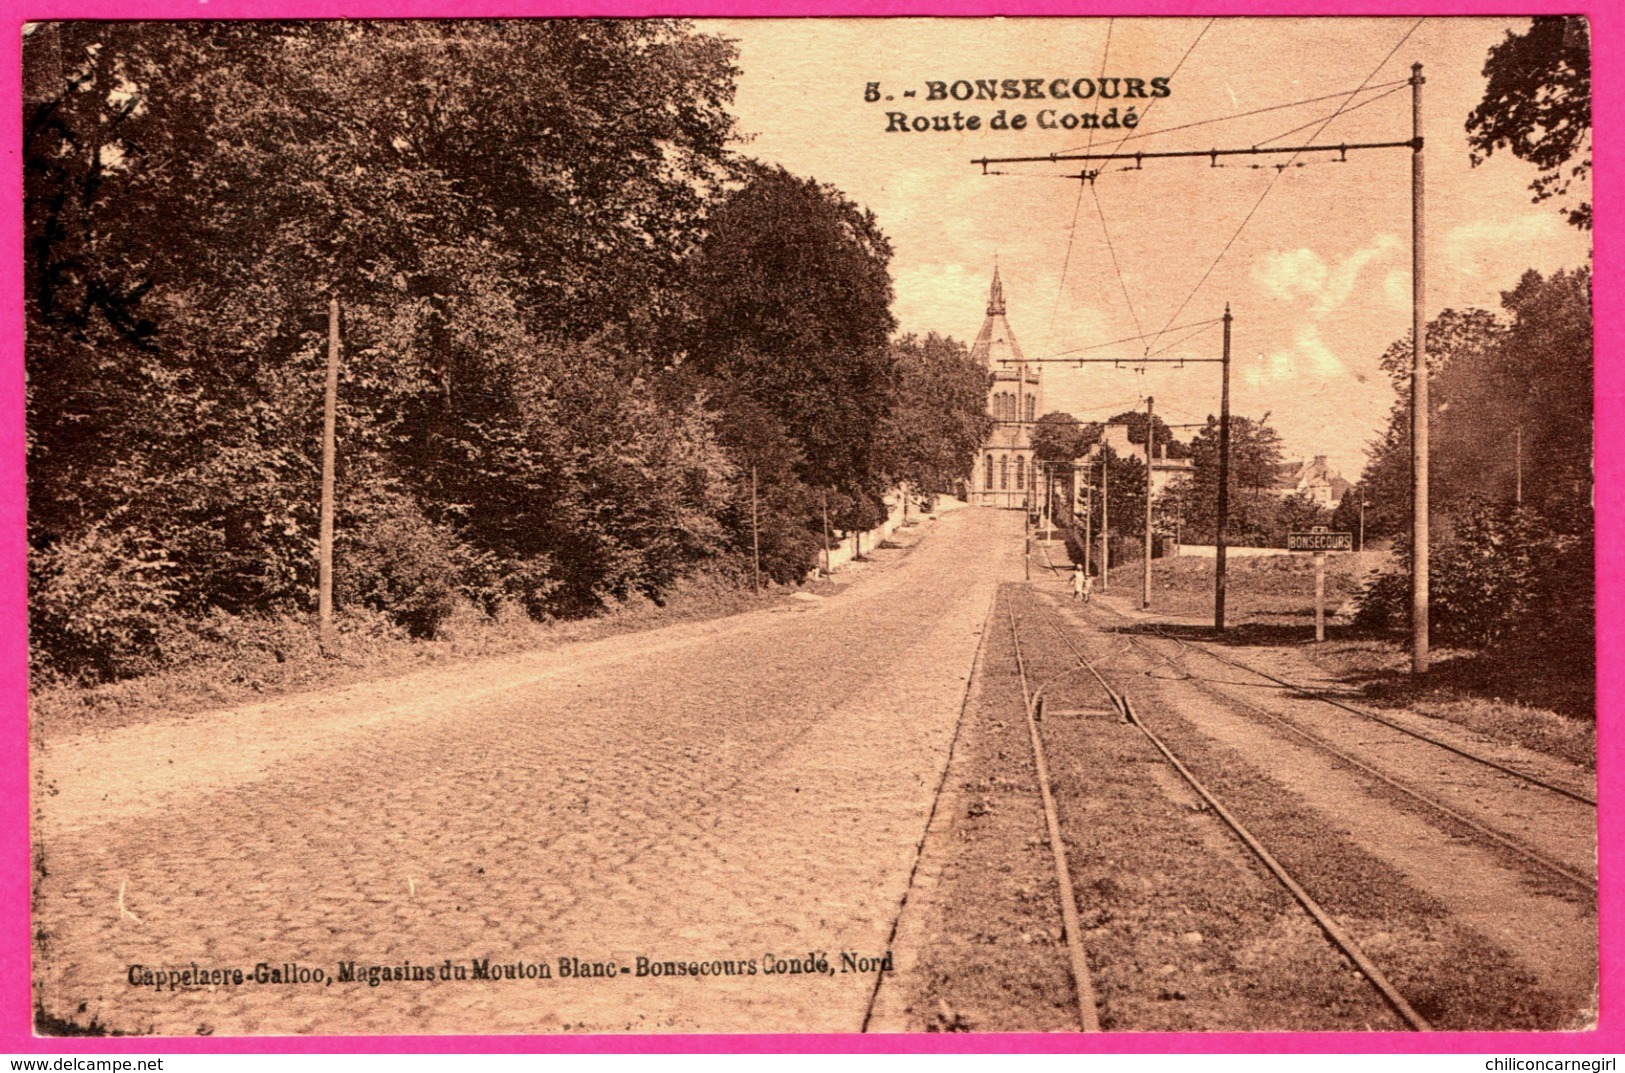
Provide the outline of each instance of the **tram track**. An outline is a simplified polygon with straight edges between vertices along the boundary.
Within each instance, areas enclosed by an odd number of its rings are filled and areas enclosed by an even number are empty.
[[[946,842],[969,852],[948,856],[920,923],[938,936],[911,998],[939,1031],[1014,1022],[1044,1030],[1133,1031],[1264,1027],[1459,1030],[1491,1026],[1566,1027],[1594,1016],[1596,887],[1585,829],[1585,783],[1554,762],[1430,731],[1491,765],[1315,702],[1301,685],[1245,664],[1216,671],[1189,644],[1139,622],[1127,629],[1090,607],[1081,619],[1042,585],[1003,585],[993,623],[1005,620],[979,691],[968,763],[957,780]]]
[[[1243,698],[1218,693],[1225,702],[1242,707],[1268,720],[1273,724],[1413,801],[1459,825],[1546,873],[1557,877],[1595,897],[1598,887],[1596,878],[1578,871],[1466,814],[1431,795],[1359,758],[1321,736],[1298,725],[1288,718]],[[1164,654],[1147,649],[1160,659],[1168,660]],[[1537,780],[1529,780],[1533,785],[1546,786]],[[1461,754],[1461,750],[1449,749],[1453,753]]]
[[[1132,634],[1122,634],[1132,645],[1170,667],[1220,702],[1247,710],[1434,813],[1471,832],[1475,836],[1515,856],[1546,875],[1553,876],[1594,899],[1598,889],[1597,877],[1579,870],[1440,799],[1438,795],[1382,769],[1284,715],[1249,700],[1218,689],[1187,666]],[[1448,754],[1478,764],[1524,787],[1545,791],[1579,806],[1591,802],[1587,797],[1456,746],[1410,730],[1392,721],[1334,701],[1308,688],[1284,680],[1152,627],[1157,637],[1179,644],[1184,650],[1207,655],[1225,665],[1249,672],[1310,699],[1325,701],[1339,709],[1367,716],[1377,723],[1443,749]]]
[[[1054,611],[1032,596],[1028,604],[1037,607],[1070,650],[1076,662],[1074,670],[1086,670],[1111,699],[1114,710],[1144,736],[1308,914],[1331,943],[1358,968],[1359,973],[1407,1028],[1430,1032],[1432,1025],[1414,1008],[1360,946],[1344,923],[1322,906],[1242,822],[1141,719],[1131,699],[1112,686],[1095,664],[1065,631]],[[1081,1020],[1088,1020],[1084,1002],[1092,1000],[1093,988],[1079,938],[1076,904],[1060,821],[1055,809],[1041,730],[1043,692],[1066,676],[1064,671],[1035,688],[1025,659],[1021,655],[1021,625],[1014,608],[1006,608],[1033,748],[1062,899],[1062,914],[1073,963]]]
[[[1289,681],[1170,633],[1152,624],[1151,632],[1190,651],[1199,653],[1228,666],[1254,675],[1305,698],[1320,702],[1345,712],[1356,715],[1532,786],[1593,808],[1597,805],[1596,799],[1586,793],[1574,790],[1411,728],[1373,712],[1343,702],[1318,690]]]
[[[1437,794],[1381,768],[1276,711],[1215,687],[1207,678],[1134,633],[1125,631],[1117,633],[1133,646],[1173,669],[1206,693],[1227,704],[1247,710],[1394,791],[1551,876],[1595,899],[1598,887],[1596,877],[1574,867],[1443,800]],[[1316,689],[1283,678],[1173,634],[1154,623],[1141,624],[1160,639],[1177,645],[1183,651],[1208,657],[1222,665],[1252,675],[1280,689],[1355,716],[1441,750],[1445,754],[1486,770],[1518,787],[1555,796],[1570,806],[1586,806],[1589,823],[1595,828],[1595,797],[1404,725],[1397,721],[1345,702]],[[1463,785],[1478,786],[1472,779],[1461,778]],[[1054,568],[1044,548],[1045,561],[1053,574]]]

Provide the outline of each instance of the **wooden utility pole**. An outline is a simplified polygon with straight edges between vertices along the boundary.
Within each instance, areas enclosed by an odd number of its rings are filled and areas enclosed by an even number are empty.
[[[338,299],[333,297],[329,306],[329,343],[325,387],[319,531],[318,609],[320,641],[324,647],[331,641],[333,604],[333,545],[334,537],[336,408],[340,350],[339,327],[340,308]]]
[[[753,558],[754,585],[756,593],[760,593],[761,587],[759,532],[758,503],[757,467],[753,464],[751,470],[751,498],[752,520]]]
[[[1429,378],[1425,336],[1424,177],[1421,88],[1424,83],[1420,62],[1412,65],[1413,130],[1412,147],[1412,223],[1413,239],[1412,262],[1413,303],[1412,434],[1413,507],[1412,560],[1412,673],[1421,674],[1429,669],[1429,446],[1428,429],[1429,407]]]
[[[1147,396],[1146,460],[1146,475],[1143,564],[1142,609],[1149,609],[1151,604],[1152,538],[1153,534],[1152,515],[1154,447],[1154,398]]]
[[[823,528],[824,570],[826,577],[832,577],[830,534],[827,506],[827,491],[821,493],[821,508]]]
[[[1522,499],[1521,459],[1522,455],[1521,446],[1521,438],[1522,428],[1520,423],[1515,430],[1515,506],[1521,507]]]
[[[1229,504],[1230,420],[1230,381],[1232,316],[1227,302],[1223,319],[1223,343],[1221,363],[1222,376],[1219,433],[1217,516],[1215,539],[1215,631],[1221,633],[1225,630],[1227,531]]]
[[[1316,551],[1313,556],[1315,575],[1315,642],[1320,643],[1325,641],[1324,587],[1326,554],[1322,551]]]

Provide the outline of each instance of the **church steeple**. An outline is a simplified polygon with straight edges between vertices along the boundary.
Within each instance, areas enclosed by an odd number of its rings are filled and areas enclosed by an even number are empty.
[[[1006,298],[998,264],[996,260],[988,295],[986,317],[969,356],[988,370],[987,412],[994,422],[988,439],[982,444],[972,481],[971,502],[1016,510],[1030,503],[1037,490],[1038,476],[1031,437],[1040,408],[1042,385],[1041,366],[1025,359],[1007,318]]]
[[[1006,318],[1006,304],[1001,278],[996,263],[990,288],[986,319],[972,347],[971,357],[984,365],[997,369],[1012,370],[1023,361],[1022,353]]]

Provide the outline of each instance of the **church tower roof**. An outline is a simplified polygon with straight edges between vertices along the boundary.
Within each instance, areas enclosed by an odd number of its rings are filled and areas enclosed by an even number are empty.
[[[986,318],[972,348],[972,358],[993,369],[1009,368],[1025,359],[1006,318],[1006,307],[1002,283],[997,266],[995,268],[989,294]]]

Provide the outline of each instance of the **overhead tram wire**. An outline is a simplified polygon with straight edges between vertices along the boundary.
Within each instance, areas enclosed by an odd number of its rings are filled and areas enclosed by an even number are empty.
[[[1143,334],[1143,329],[1118,261],[1107,225],[1103,206],[1092,182],[1088,184],[1096,209],[1102,232],[1106,242],[1113,269],[1130,312],[1137,332]]]
[[[1063,295],[1069,268],[1071,254],[1076,235],[1076,230],[1082,199],[1084,182],[1080,179],[1069,231],[1065,256],[1055,299],[1049,320],[1049,332],[1053,338],[1054,324]],[[1115,18],[1110,18],[1108,22],[1107,32],[1103,50],[1101,68],[1102,79],[1108,62],[1111,39]],[[1095,132],[1091,130],[1089,143],[1092,147]],[[1136,331],[1141,330],[1136,320]]]
[[[1334,117],[1338,115],[1347,115],[1367,106],[1378,102],[1407,88],[1410,84],[1408,79],[1401,81],[1385,92],[1347,108],[1338,113],[1334,113]],[[1318,120],[1311,121],[1278,134],[1259,142],[1255,143],[1255,147],[1262,147],[1315,125]]]
[[[1185,298],[1170,316],[1168,323],[1172,323],[1197,294],[1241,234],[1285,172],[1285,167],[1277,170],[1254,205]],[[1426,18],[1422,16],[1409,28],[1341,106],[1325,118],[1315,132],[1307,140],[1308,145],[1313,145],[1318,137],[1330,123],[1341,115],[1356,95],[1368,85],[1382,67],[1386,65]],[[1288,164],[1293,163],[1302,151],[1301,146],[1293,155]],[[1159,333],[1159,337],[1167,329],[1166,325]]]
[[[1084,183],[1080,181],[1078,186],[1061,274],[1049,321],[1049,330],[1052,337],[1054,325],[1063,294],[1070,263],[1070,258],[1076,235],[1076,229],[1082,201]]]
[[[1136,140],[1244,118],[1349,96],[1350,92],[1341,90],[1334,93],[1282,103],[1150,131],[1136,130],[1120,139],[1119,146],[1129,140]],[[1407,78],[1370,86],[1353,92],[1371,92],[1410,84]],[[1365,102],[1353,107],[1362,107]]]
[[[1198,33],[1186,50],[1168,77],[1170,81],[1176,76],[1196,46],[1202,39],[1216,20],[1216,17],[1211,17]],[[1140,116],[1140,122],[1151,112],[1160,98],[1152,98]],[[1091,128],[1090,140],[1086,147],[1077,148],[1092,148],[1095,128]],[[1113,151],[1124,143],[1122,138],[1113,146]],[[1075,152],[1075,147],[1064,152]]]
[[[1213,321],[1155,350],[1148,349],[1148,356],[1156,356],[1181,345],[1211,329],[1218,323],[1219,319]]]
[[[1066,355],[1082,353],[1120,345],[1124,343],[1137,342],[1152,337],[1148,334],[1141,333],[1136,335],[1061,351],[1056,351],[1042,358],[1030,358],[1026,361],[1064,360]],[[1213,318],[1206,321],[1191,322],[1172,329],[1176,331],[1203,326],[1211,326],[1221,322],[1223,318]]]

